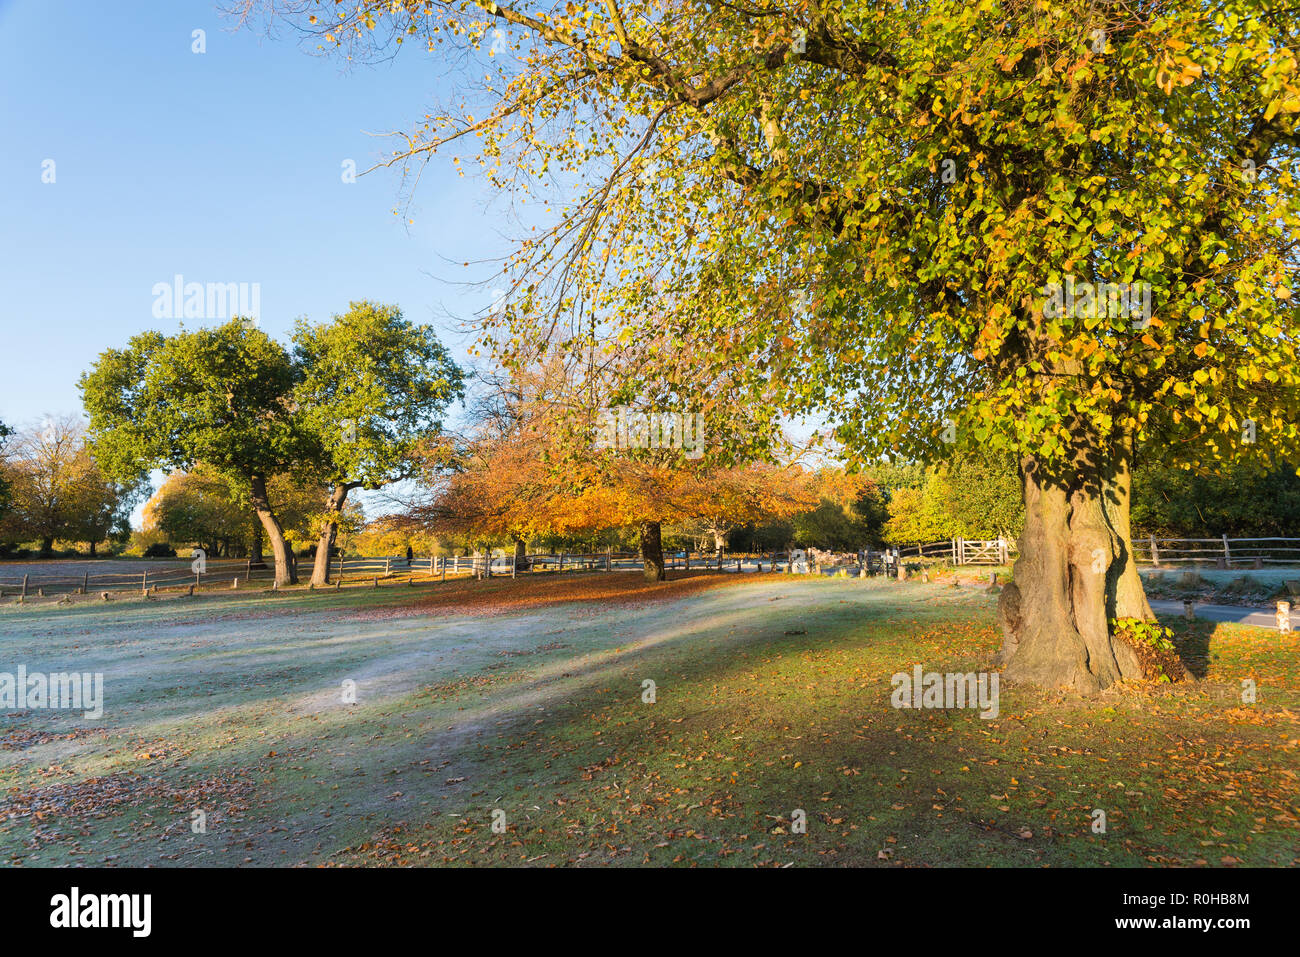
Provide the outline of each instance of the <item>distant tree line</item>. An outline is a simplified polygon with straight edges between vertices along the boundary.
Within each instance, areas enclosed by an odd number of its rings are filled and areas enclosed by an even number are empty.
[[[140,476],[116,481],[101,470],[91,450],[84,424],[74,416],[53,417],[17,430],[0,423],[0,556],[14,556],[32,552],[42,557],[53,556],[58,542],[84,547],[91,556],[105,543],[122,543],[130,534],[130,513],[148,487]]]
[[[790,543],[833,550],[934,542],[956,537],[971,539],[1018,538],[1024,525],[1024,512],[1015,462],[978,454],[960,457],[932,470],[911,464],[870,466],[862,474],[862,480],[823,493],[815,506],[779,520],[747,524],[730,535],[730,547],[740,550],[778,549]],[[1213,475],[1167,466],[1140,467],[1135,473],[1132,518],[1135,534],[1174,538],[1241,537],[1300,537],[1300,476],[1292,466],[1266,470],[1238,464]]]

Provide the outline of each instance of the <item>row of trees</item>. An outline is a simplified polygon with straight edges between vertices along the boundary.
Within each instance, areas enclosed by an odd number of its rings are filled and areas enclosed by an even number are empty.
[[[299,580],[282,519],[294,496],[273,497],[276,485],[316,494],[312,517],[318,541],[311,581],[320,585],[329,581],[329,559],[353,489],[376,489],[409,476],[425,444],[438,442],[445,409],[463,393],[463,375],[429,326],[410,323],[396,307],[362,301],[325,324],[298,320],[288,349],[247,320],[235,319],[217,327],[137,334],[123,349],[106,350],[80,381],[95,456],[107,475],[132,482],[153,469],[187,473],[187,496],[198,512],[227,505],[233,517],[253,513],[274,555],[276,582],[289,585]],[[228,526],[224,534],[203,531],[219,543],[236,535]]]
[[[1225,464],[1212,473],[1153,463],[1134,469],[1131,515],[1135,534],[1174,538],[1294,536],[1300,533],[1300,475],[1293,464],[1264,468],[1247,463]],[[886,518],[880,530],[884,540],[893,543],[929,542],[957,536],[976,539],[1020,538],[1025,516],[1014,462],[977,454],[959,457],[931,471],[914,467],[869,469],[884,497]]]
[[[599,447],[601,404],[592,395],[604,395],[590,365],[582,370],[553,361],[533,371],[485,379],[486,387],[473,406],[471,428],[454,442],[426,447],[425,496],[410,506],[404,518],[412,526],[438,534],[463,537],[487,547],[502,541],[512,544],[518,562],[525,562],[526,542],[549,536],[578,536],[628,528],[635,529],[647,580],[662,580],[666,574],[663,547],[664,526],[676,526],[708,535],[718,547],[730,531],[747,523],[790,515],[816,501],[816,485],[799,466],[767,461],[720,462],[697,449],[655,441],[655,447]],[[634,393],[613,394],[610,403],[640,412]]]
[[[872,465],[855,477],[832,465],[816,470],[752,465],[727,469],[696,469],[672,479],[689,481],[694,492],[687,496],[660,482],[657,494],[669,507],[661,511],[664,539],[698,548],[775,551],[793,544],[839,550],[934,541],[956,536],[969,538],[1018,537],[1024,517],[1014,463],[970,454],[932,470],[915,465]],[[400,552],[414,542],[421,554],[506,545],[522,546],[524,533],[537,543],[624,542],[619,512],[604,505],[557,522],[534,509],[538,496],[518,493],[531,483],[537,490],[551,483],[544,442],[525,442],[503,430],[509,418],[494,417],[490,428],[459,447],[459,460],[447,454],[453,443],[441,441],[439,472],[456,478],[435,480],[436,499],[406,515],[381,519],[358,540],[382,552]],[[48,556],[57,541],[84,542],[92,556],[103,541],[122,542],[129,533],[129,515],[145,490],[144,483],[108,480],[95,461],[83,423],[72,417],[48,418],[17,433],[0,424],[0,543],[34,542]],[[1287,535],[1300,526],[1300,478],[1291,467],[1264,472],[1240,467],[1211,476],[1172,468],[1146,467],[1136,472],[1132,519],[1139,533],[1173,537]],[[264,529],[237,483],[201,464],[191,471],[172,473],[146,504],[143,513],[145,537],[204,548],[210,556],[263,558]],[[289,543],[314,546],[330,488],[307,477],[281,474],[268,481],[268,499]],[[334,520],[341,530],[360,532],[364,522],[359,505],[348,501]],[[479,409],[502,408],[499,395],[480,400]],[[560,496],[551,506],[570,510],[577,503]],[[528,519],[508,521],[512,509]]]
[[[850,547],[849,543],[866,541],[905,544],[926,543],[956,537],[971,539],[1020,538],[1025,515],[1015,462],[976,452],[959,456],[930,470],[917,465],[874,465],[864,470],[870,481],[855,501],[824,500],[815,512],[796,516],[788,526],[755,530],[765,540],[788,538],[823,547]],[[1225,465],[1214,473],[1156,464],[1137,467],[1133,479],[1132,520],[1136,535],[1177,538],[1213,537],[1294,536],[1300,532],[1300,476],[1292,464],[1268,469],[1245,464]]]
[[[853,477],[836,465],[810,471],[798,466],[696,470],[691,477],[704,483],[693,497],[680,497],[661,528],[664,546],[700,550],[773,551],[795,546],[840,550],[933,542],[955,537],[1017,539],[1024,517],[1014,465],[971,456],[934,470],[915,465],[876,465]],[[625,548],[636,542],[637,530],[618,526],[619,513],[597,510],[576,521],[547,523],[539,513],[526,512],[532,521],[510,523],[504,518],[512,508],[531,508],[505,496],[515,479],[530,471],[539,485],[551,481],[542,460],[493,459],[487,448],[465,444],[483,464],[447,462],[431,500],[410,511],[381,516],[368,523],[355,503],[348,504],[339,530],[348,532],[350,549],[370,554],[398,554],[410,547],[421,556],[528,546]],[[1224,475],[1200,475],[1182,470],[1151,468],[1136,472],[1133,512],[1136,534],[1170,537],[1293,535],[1300,526],[1300,477],[1291,468],[1263,473],[1238,468]],[[262,528],[227,480],[199,471],[172,474],[144,507],[144,530],[172,543],[200,545],[212,555],[262,556]],[[312,547],[323,487],[299,486],[280,475],[268,489],[289,542]]]

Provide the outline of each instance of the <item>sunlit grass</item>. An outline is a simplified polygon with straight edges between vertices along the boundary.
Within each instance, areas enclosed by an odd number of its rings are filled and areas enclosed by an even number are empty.
[[[899,710],[890,706],[891,675],[919,664],[934,672],[987,670],[999,643],[991,598],[981,587],[765,576],[687,594],[683,582],[660,586],[659,597],[517,606],[509,601],[546,582],[448,584],[442,604],[427,604],[437,586],[270,596],[256,595],[0,609],[0,670],[103,670],[107,682],[104,719],[38,711],[0,716],[3,859],[12,863],[215,864],[341,863],[870,865],[875,866],[1296,864],[1299,676],[1296,635],[1200,622],[1180,638],[1205,659],[1208,675],[1198,685],[1117,689],[1093,700],[1002,685],[999,717],[986,721],[974,710]],[[1242,703],[1242,679],[1256,682],[1257,703]],[[343,704],[343,681],[356,681],[357,704]],[[207,814],[206,835],[190,828],[196,809]],[[1106,812],[1106,834],[1092,832],[1096,809]],[[644,703],[645,681],[654,681],[655,703]]]

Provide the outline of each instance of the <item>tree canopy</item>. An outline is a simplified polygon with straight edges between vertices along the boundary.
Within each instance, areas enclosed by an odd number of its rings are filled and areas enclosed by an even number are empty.
[[[442,412],[461,392],[461,374],[430,327],[408,323],[396,307],[361,301],[326,324],[302,320],[295,326],[292,353],[246,319],[235,319],[215,327],[181,331],[169,336],[152,331],[132,338],[125,349],[106,351],[80,382],[97,453],[113,472],[124,473],[155,468],[191,471],[197,467],[220,479],[257,514],[275,555],[277,583],[297,581],[295,564],[268,488],[274,476],[292,476],[304,488],[325,486],[313,583],[327,581],[329,555],[350,489],[374,488],[408,475],[416,446],[437,434]]]
[[[319,585],[329,582],[329,555],[337,535],[338,522],[351,489],[375,489],[416,474],[419,452],[438,442],[444,413],[453,401],[463,397],[463,374],[430,326],[410,323],[398,307],[360,300],[325,324],[299,320],[293,332],[293,360],[299,377],[293,394],[300,425],[313,438],[314,469],[330,489],[323,507],[312,583]]]
[[[292,557],[266,492],[269,478],[296,469],[314,453],[311,434],[302,427],[290,397],[299,375],[286,349],[248,320],[237,318],[214,328],[182,329],[169,337],[153,331],[133,337],[124,349],[107,349],[80,381],[96,454],[112,474],[132,474],[157,468],[169,471],[192,469],[201,464],[228,481],[250,502],[263,525],[275,555],[277,583],[297,581]]]
[[[779,413],[819,412],[831,422],[851,466],[886,455],[930,463],[976,445],[1018,461],[1027,516],[1020,560],[1001,607],[1007,677],[1092,692],[1138,670],[1136,659],[1112,640],[1112,619],[1151,618],[1129,547],[1131,471],[1139,456],[1166,459],[1294,458],[1300,410],[1292,241],[1296,223],[1297,11],[1258,0],[1176,0],[1135,6],[1118,0],[952,0],[884,5],[806,0],[758,7],[680,0],[583,3],[360,0],[299,6],[304,26],[355,58],[386,56],[408,39],[444,55],[470,53],[465,98],[408,129],[389,162],[418,165],[433,153],[474,149],[487,179],[517,199],[550,202],[557,221],[521,238],[505,267],[506,303],[486,317],[485,346],[514,366],[559,349],[582,361],[632,344],[640,360],[620,370],[651,406],[695,402],[738,455],[756,457],[772,443]],[[722,427],[743,412],[748,428]]]

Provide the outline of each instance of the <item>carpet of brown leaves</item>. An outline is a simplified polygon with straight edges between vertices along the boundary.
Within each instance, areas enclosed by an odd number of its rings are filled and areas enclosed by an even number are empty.
[[[702,571],[671,574],[666,582],[647,582],[641,575],[628,573],[556,575],[524,575],[513,580],[506,575],[483,581],[460,579],[432,586],[423,585],[409,603],[360,612],[345,617],[349,619],[400,617],[438,610],[456,614],[467,613],[477,616],[513,613],[568,603],[598,603],[602,606],[638,607],[658,602],[675,600],[706,591],[781,576],[748,574],[737,575]]]

